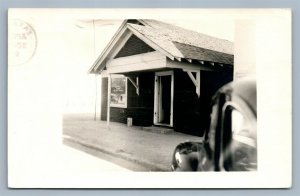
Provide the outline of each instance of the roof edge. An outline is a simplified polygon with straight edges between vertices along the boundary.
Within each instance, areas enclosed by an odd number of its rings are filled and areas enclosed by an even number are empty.
[[[121,25],[102,52],[95,61],[91,67],[88,71],[89,74],[97,74],[97,73],[102,71],[104,67],[101,68],[100,66],[101,66],[103,62],[109,54],[116,43],[126,30],[127,29],[148,45],[156,50],[161,52],[169,58],[173,60],[174,60],[175,57],[171,54],[166,51],[151,40],[146,37],[138,32],[135,28],[128,23],[128,19],[127,19],[123,21]],[[147,26],[148,24],[144,21],[141,19],[136,19],[137,21],[138,22],[142,24]],[[99,71],[97,71],[99,67],[100,67]]]
[[[120,34],[122,31],[126,26],[128,19],[127,19],[125,20],[124,20],[114,35],[111,39],[109,43],[106,46],[102,52],[97,58],[91,67],[88,71],[88,73],[93,74],[93,73],[97,73],[97,72],[93,70],[97,70],[105,58],[104,57],[105,55],[106,57],[109,50],[113,45],[114,40],[116,40],[117,36],[120,35]]]
[[[169,58],[173,60],[174,60],[175,57],[171,54],[162,48],[151,40],[149,39],[145,36],[136,30],[132,25],[128,24],[127,23],[127,27],[128,27],[130,31],[131,30],[133,34],[137,36],[137,37],[143,41],[148,45],[152,47],[156,50],[163,53],[165,55]]]

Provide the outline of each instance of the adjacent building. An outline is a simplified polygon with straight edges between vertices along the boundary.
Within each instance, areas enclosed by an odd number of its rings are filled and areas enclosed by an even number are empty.
[[[209,126],[211,102],[210,101],[212,96],[219,87],[233,80],[233,69],[234,59],[232,42],[203,34],[155,20],[145,20],[133,19],[124,21],[102,53],[94,63],[89,72],[93,74],[101,74],[102,79],[101,108],[101,120],[126,123],[128,118],[132,119],[132,124],[140,126],[160,126],[169,127],[179,132],[201,136],[205,130]]]

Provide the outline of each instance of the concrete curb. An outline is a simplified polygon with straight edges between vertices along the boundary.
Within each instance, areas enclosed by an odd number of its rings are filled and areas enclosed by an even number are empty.
[[[169,168],[163,165],[157,163],[153,163],[145,160],[141,160],[136,157],[132,156],[127,156],[123,154],[120,154],[110,150],[104,148],[100,146],[94,145],[87,142],[86,141],[77,139],[68,135],[63,135],[63,142],[73,142],[75,143],[94,150],[107,154],[113,156],[141,165],[147,168],[149,168],[149,171],[162,171],[164,172],[171,171],[171,167],[169,167]]]

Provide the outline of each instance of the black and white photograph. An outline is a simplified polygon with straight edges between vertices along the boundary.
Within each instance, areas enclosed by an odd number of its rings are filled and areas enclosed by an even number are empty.
[[[10,188],[287,188],[291,186],[292,175],[291,89],[291,11],[287,9],[45,9],[41,8],[21,9],[9,9],[8,16],[8,184]]]

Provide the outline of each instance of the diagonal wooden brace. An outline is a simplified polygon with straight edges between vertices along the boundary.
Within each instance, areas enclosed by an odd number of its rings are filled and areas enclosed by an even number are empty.
[[[134,80],[130,77],[128,77],[129,80],[133,85],[136,89],[136,93],[139,97],[139,79],[137,75],[136,80],[136,82],[134,82]]]
[[[196,92],[199,98],[200,96],[200,70],[184,70],[186,69],[182,70],[185,71],[189,76],[196,88]],[[196,73],[196,78],[193,74],[193,72]]]

